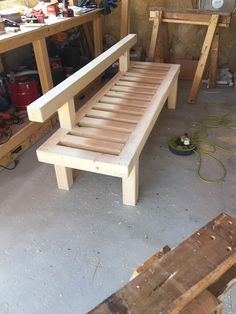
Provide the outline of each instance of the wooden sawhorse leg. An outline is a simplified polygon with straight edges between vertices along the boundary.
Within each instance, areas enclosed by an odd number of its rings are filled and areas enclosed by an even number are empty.
[[[171,109],[175,109],[176,107],[177,98],[178,82],[178,78],[176,78],[175,81],[172,86],[168,97],[168,108]]]
[[[138,198],[139,190],[139,159],[138,159],[133,167],[133,168],[128,178],[122,178],[122,187],[123,199],[123,203],[124,205],[135,206],[137,202]]]
[[[55,169],[56,176],[58,187],[59,189],[66,190],[68,191],[72,185],[73,183],[73,178],[72,169],[70,168],[65,167],[56,165],[54,165]]]

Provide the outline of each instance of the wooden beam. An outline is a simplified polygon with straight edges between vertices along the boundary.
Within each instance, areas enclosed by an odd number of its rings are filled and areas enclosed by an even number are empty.
[[[201,55],[198,64],[193,83],[188,100],[189,103],[194,103],[196,99],[200,89],[204,72],[206,67],[207,62],[215,33],[219,19],[219,15],[218,15],[213,14],[211,19],[204,42],[201,52]]]
[[[160,33],[160,27],[162,20],[162,11],[157,11],[155,16],[152,33],[151,38],[151,39],[148,56],[147,60],[148,62],[152,62],[154,61],[156,49],[158,41],[159,31]]]
[[[132,47],[136,43],[137,39],[137,35],[130,34],[115,45],[102,54],[78,71],[65,80],[49,91],[44,95],[35,101],[30,105],[27,108],[29,119],[33,121],[42,122],[48,118],[54,113],[63,105],[68,101],[68,98],[72,98],[103,72],[107,68],[115,62],[118,58]]]
[[[103,51],[103,47],[102,38],[103,38],[102,33],[102,20],[100,15],[93,20],[93,26],[94,44],[94,56],[96,57],[100,55]]]
[[[217,29],[215,33],[211,49],[210,55],[210,59],[209,78],[209,88],[214,88],[216,87],[217,77],[218,56],[219,54],[219,29]]]
[[[121,0],[121,13],[120,30],[120,39],[124,38],[126,36],[130,33],[130,0]]]

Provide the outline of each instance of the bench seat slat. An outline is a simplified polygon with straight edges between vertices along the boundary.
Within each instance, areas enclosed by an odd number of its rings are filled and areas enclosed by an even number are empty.
[[[141,118],[135,115],[127,114],[120,113],[108,112],[92,109],[86,115],[86,117],[96,118],[100,118],[105,119],[112,121],[117,121],[124,122],[133,123],[137,124],[139,121],[140,119]]]
[[[162,79],[153,79],[137,77],[127,76],[124,75],[121,79],[121,81],[136,82],[143,83],[147,83],[154,85],[160,84],[162,81]]]
[[[107,103],[114,104],[122,105],[127,106],[125,105],[131,106],[143,108],[147,108],[149,104],[142,101],[134,100],[127,100],[119,98],[109,97],[103,96],[100,101],[103,103]]]
[[[127,92],[131,92],[135,94],[148,95],[152,95],[152,97],[155,93],[155,91],[153,88],[153,90],[142,88],[132,87],[118,86],[117,85],[113,86],[110,90],[112,91]]]
[[[119,155],[124,145],[125,144],[116,143],[108,141],[91,139],[92,138],[87,138],[71,135],[65,135],[65,136],[61,138],[60,142],[58,145],[75,148],[83,149],[91,151],[114,155]]]
[[[145,110],[142,108],[137,108],[130,106],[122,106],[114,104],[101,103],[97,103],[92,107],[95,109],[106,111],[121,113],[133,114],[134,115],[142,116]]]
[[[150,90],[156,92],[156,88],[160,85],[160,83],[156,84],[157,85],[143,83],[135,82],[119,81],[113,86],[120,86],[140,88],[145,88],[146,90]]]
[[[95,128],[80,127],[77,127],[73,128],[69,133],[69,134],[76,135],[84,137],[91,138],[95,139],[115,142],[120,143],[126,143],[129,137],[129,134],[121,132],[117,132],[109,130],[103,130]]]
[[[156,80],[160,80],[158,79],[162,80],[165,76],[165,72],[164,74],[162,73],[161,73],[157,74],[159,73],[154,74],[150,72],[146,74],[141,72],[140,73],[132,72],[134,71],[129,71],[124,75],[127,76],[143,78],[146,78]]]
[[[140,94],[130,93],[115,91],[110,91],[106,93],[105,96],[119,98],[126,99],[141,100],[145,102],[149,102],[152,98],[153,96],[144,95]]]
[[[112,121],[107,120],[103,119],[98,119],[86,117],[84,117],[79,121],[79,125],[81,126],[98,128],[106,130],[109,130],[118,131],[130,133],[135,129],[136,125],[134,124],[122,122]]]
[[[170,69],[142,69],[134,67],[131,67],[130,72],[134,73],[147,74],[152,74],[156,76],[157,75],[162,75],[166,74],[169,70]]]

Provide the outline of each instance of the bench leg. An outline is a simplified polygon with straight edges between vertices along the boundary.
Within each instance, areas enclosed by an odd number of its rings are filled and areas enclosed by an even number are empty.
[[[55,169],[56,176],[57,180],[58,188],[64,190],[69,190],[73,183],[73,179],[72,170],[71,168],[67,168],[62,166],[54,165]]]
[[[128,178],[122,178],[122,187],[123,199],[123,203],[124,205],[135,206],[137,202],[138,198],[139,186],[139,181],[138,177],[139,173],[139,161],[138,159],[132,170]]]
[[[178,83],[178,79],[176,79],[171,88],[170,93],[168,99],[168,108],[170,109],[174,109],[176,108],[177,96]]]

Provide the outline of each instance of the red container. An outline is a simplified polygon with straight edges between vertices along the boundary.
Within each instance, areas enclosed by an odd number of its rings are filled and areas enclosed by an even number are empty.
[[[26,110],[26,107],[35,100],[40,97],[40,93],[38,81],[37,80],[26,77],[20,77],[22,78],[17,78],[18,81],[14,82],[9,82],[8,85],[8,89],[11,99],[12,103],[17,109],[22,110]]]

